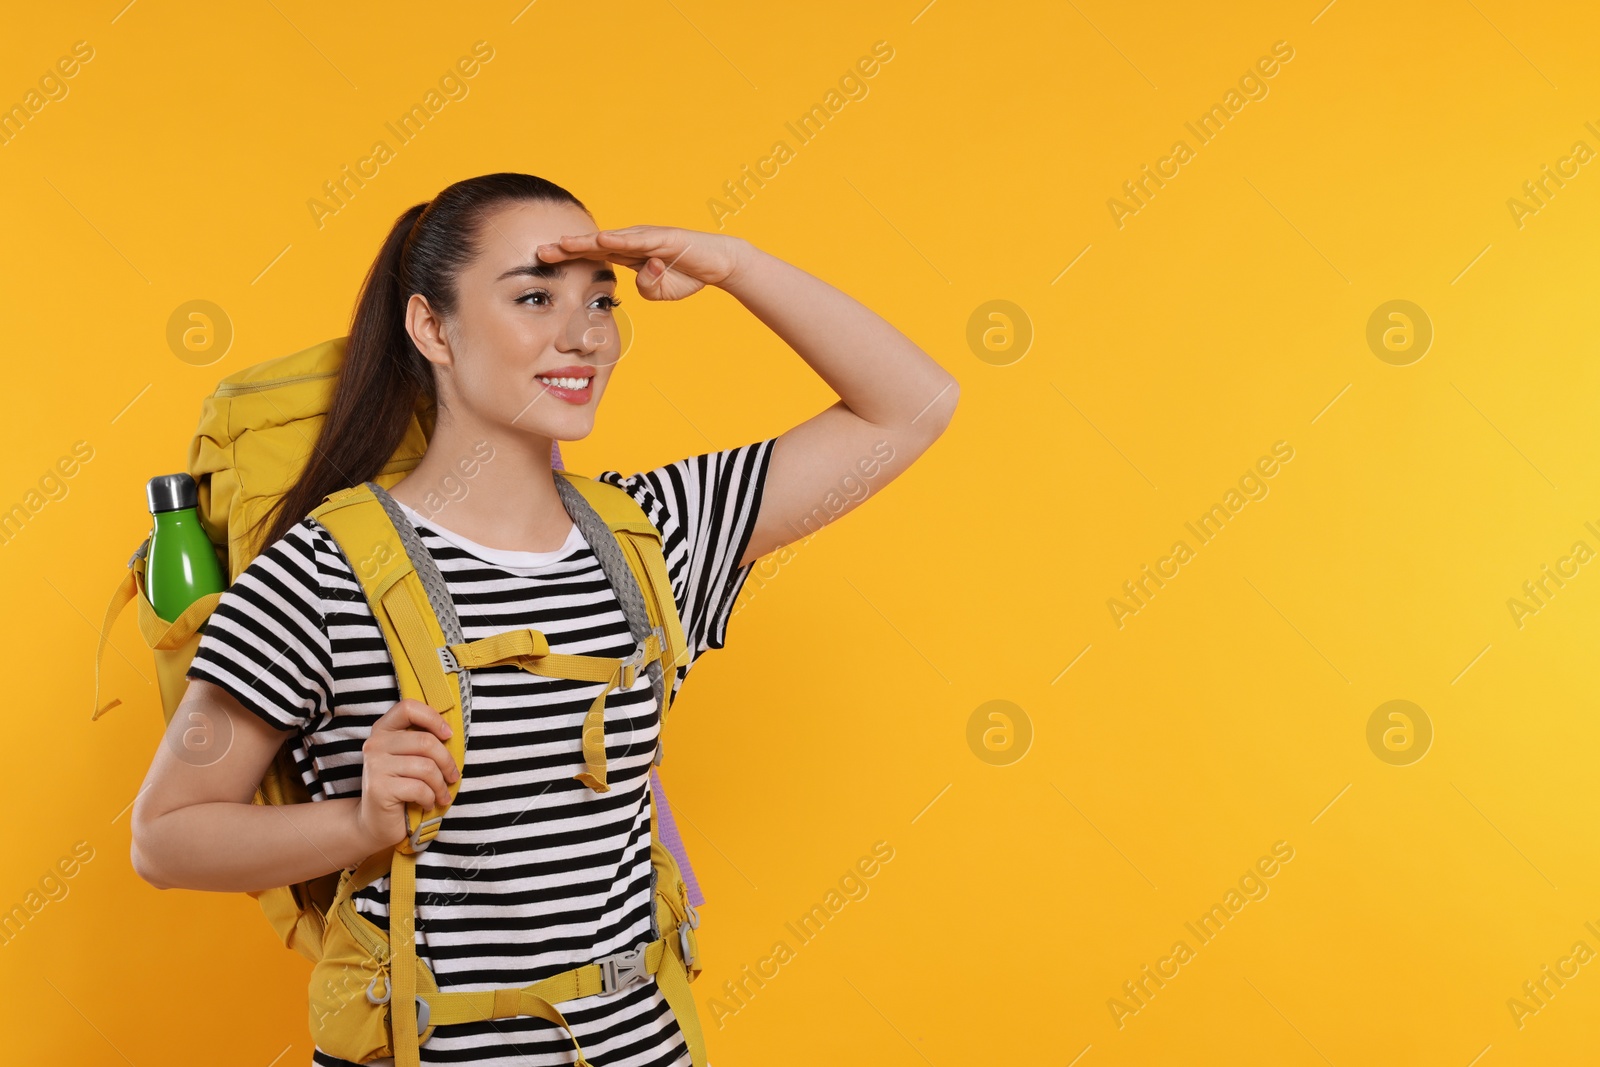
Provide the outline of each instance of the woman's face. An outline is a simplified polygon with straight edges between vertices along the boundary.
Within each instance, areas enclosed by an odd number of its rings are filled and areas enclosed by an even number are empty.
[[[592,431],[597,407],[621,348],[613,312],[618,281],[612,265],[602,260],[574,259],[548,264],[537,259],[536,248],[566,235],[593,233],[597,228],[589,215],[575,205],[519,201],[503,204],[486,214],[480,226],[480,256],[457,277],[457,312],[439,336],[444,343],[420,348],[434,363],[444,417],[465,433],[479,424],[561,440],[579,440]]]

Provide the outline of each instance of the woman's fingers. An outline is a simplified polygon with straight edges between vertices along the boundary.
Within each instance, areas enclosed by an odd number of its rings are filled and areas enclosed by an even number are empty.
[[[629,250],[615,249],[580,249],[568,250],[556,245],[541,245],[536,253],[541,261],[549,263],[562,262],[573,259],[598,259],[636,269],[647,257]]]
[[[406,778],[422,782],[430,788],[432,794],[426,802],[445,808],[450,802],[450,796],[439,767],[432,759],[422,756],[391,755],[382,768],[383,772],[399,778]]]
[[[600,231],[596,233],[577,235],[564,235],[556,241],[537,246],[536,253],[541,260],[556,262],[571,258],[593,258],[585,253],[601,253],[606,259],[634,267],[652,257],[673,257],[678,251],[662,240],[660,236],[641,229],[632,231]]]
[[[408,698],[397,702],[377,720],[362,746],[361,801],[355,818],[375,847],[386,847],[404,839],[407,831],[406,804],[414,803],[426,809],[446,807],[450,802],[448,782],[459,781],[459,773],[444,741],[452,732],[440,713],[422,701]]]
[[[420,727],[441,738],[448,738],[451,732],[441,713],[421,701],[409,697],[398,701],[375,722],[372,728],[372,733],[403,732],[414,726]]]
[[[580,258],[597,259],[626,266],[638,272],[636,282],[642,295],[651,300],[677,300],[692,294],[710,283],[720,282],[728,273],[724,255],[715,234],[707,244],[695,232],[660,226],[642,226],[620,231],[597,231],[589,234],[567,235],[536,247],[536,257],[548,263]]]
[[[459,769],[442,739],[449,736],[450,731],[441,714],[421,701],[405,699],[396,703],[376,723],[363,745],[364,760],[368,766],[382,774],[421,781],[427,786],[440,807],[450,803],[447,783],[459,780]]]
[[[434,760],[446,781],[455,781],[459,776],[459,771],[445,744],[436,737],[419,730],[410,730],[389,735],[384,745],[384,751],[395,754],[418,755]]]

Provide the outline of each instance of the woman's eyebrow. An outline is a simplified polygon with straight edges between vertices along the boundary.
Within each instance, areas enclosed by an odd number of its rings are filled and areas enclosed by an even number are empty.
[[[533,262],[512,267],[497,277],[496,281],[516,276],[527,276],[540,279],[555,280],[564,276],[568,262],[547,263],[541,262]],[[617,282],[617,275],[610,266],[602,265],[593,272],[591,282]]]

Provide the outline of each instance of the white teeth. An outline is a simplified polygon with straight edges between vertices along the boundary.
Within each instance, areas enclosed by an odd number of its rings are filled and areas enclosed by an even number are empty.
[[[592,379],[588,377],[562,377],[554,378],[542,376],[536,376],[542,382],[573,390],[580,390],[588,386]]]

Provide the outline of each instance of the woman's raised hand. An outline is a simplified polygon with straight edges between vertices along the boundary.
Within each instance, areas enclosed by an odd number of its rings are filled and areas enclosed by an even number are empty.
[[[361,797],[357,816],[362,834],[372,843],[372,851],[398,843],[407,837],[406,804],[411,801],[427,809],[451,803],[447,782],[455,782],[460,773],[444,743],[451,730],[440,713],[423,702],[409,698],[398,701],[375,722],[363,746]]]
[[[603,259],[635,269],[637,289],[648,300],[678,300],[690,295],[707,285],[723,286],[739,267],[752,246],[742,238],[672,227],[640,225],[618,230],[604,230],[588,234],[564,236],[556,242],[537,246],[536,254],[543,262],[558,262],[574,258]]]

